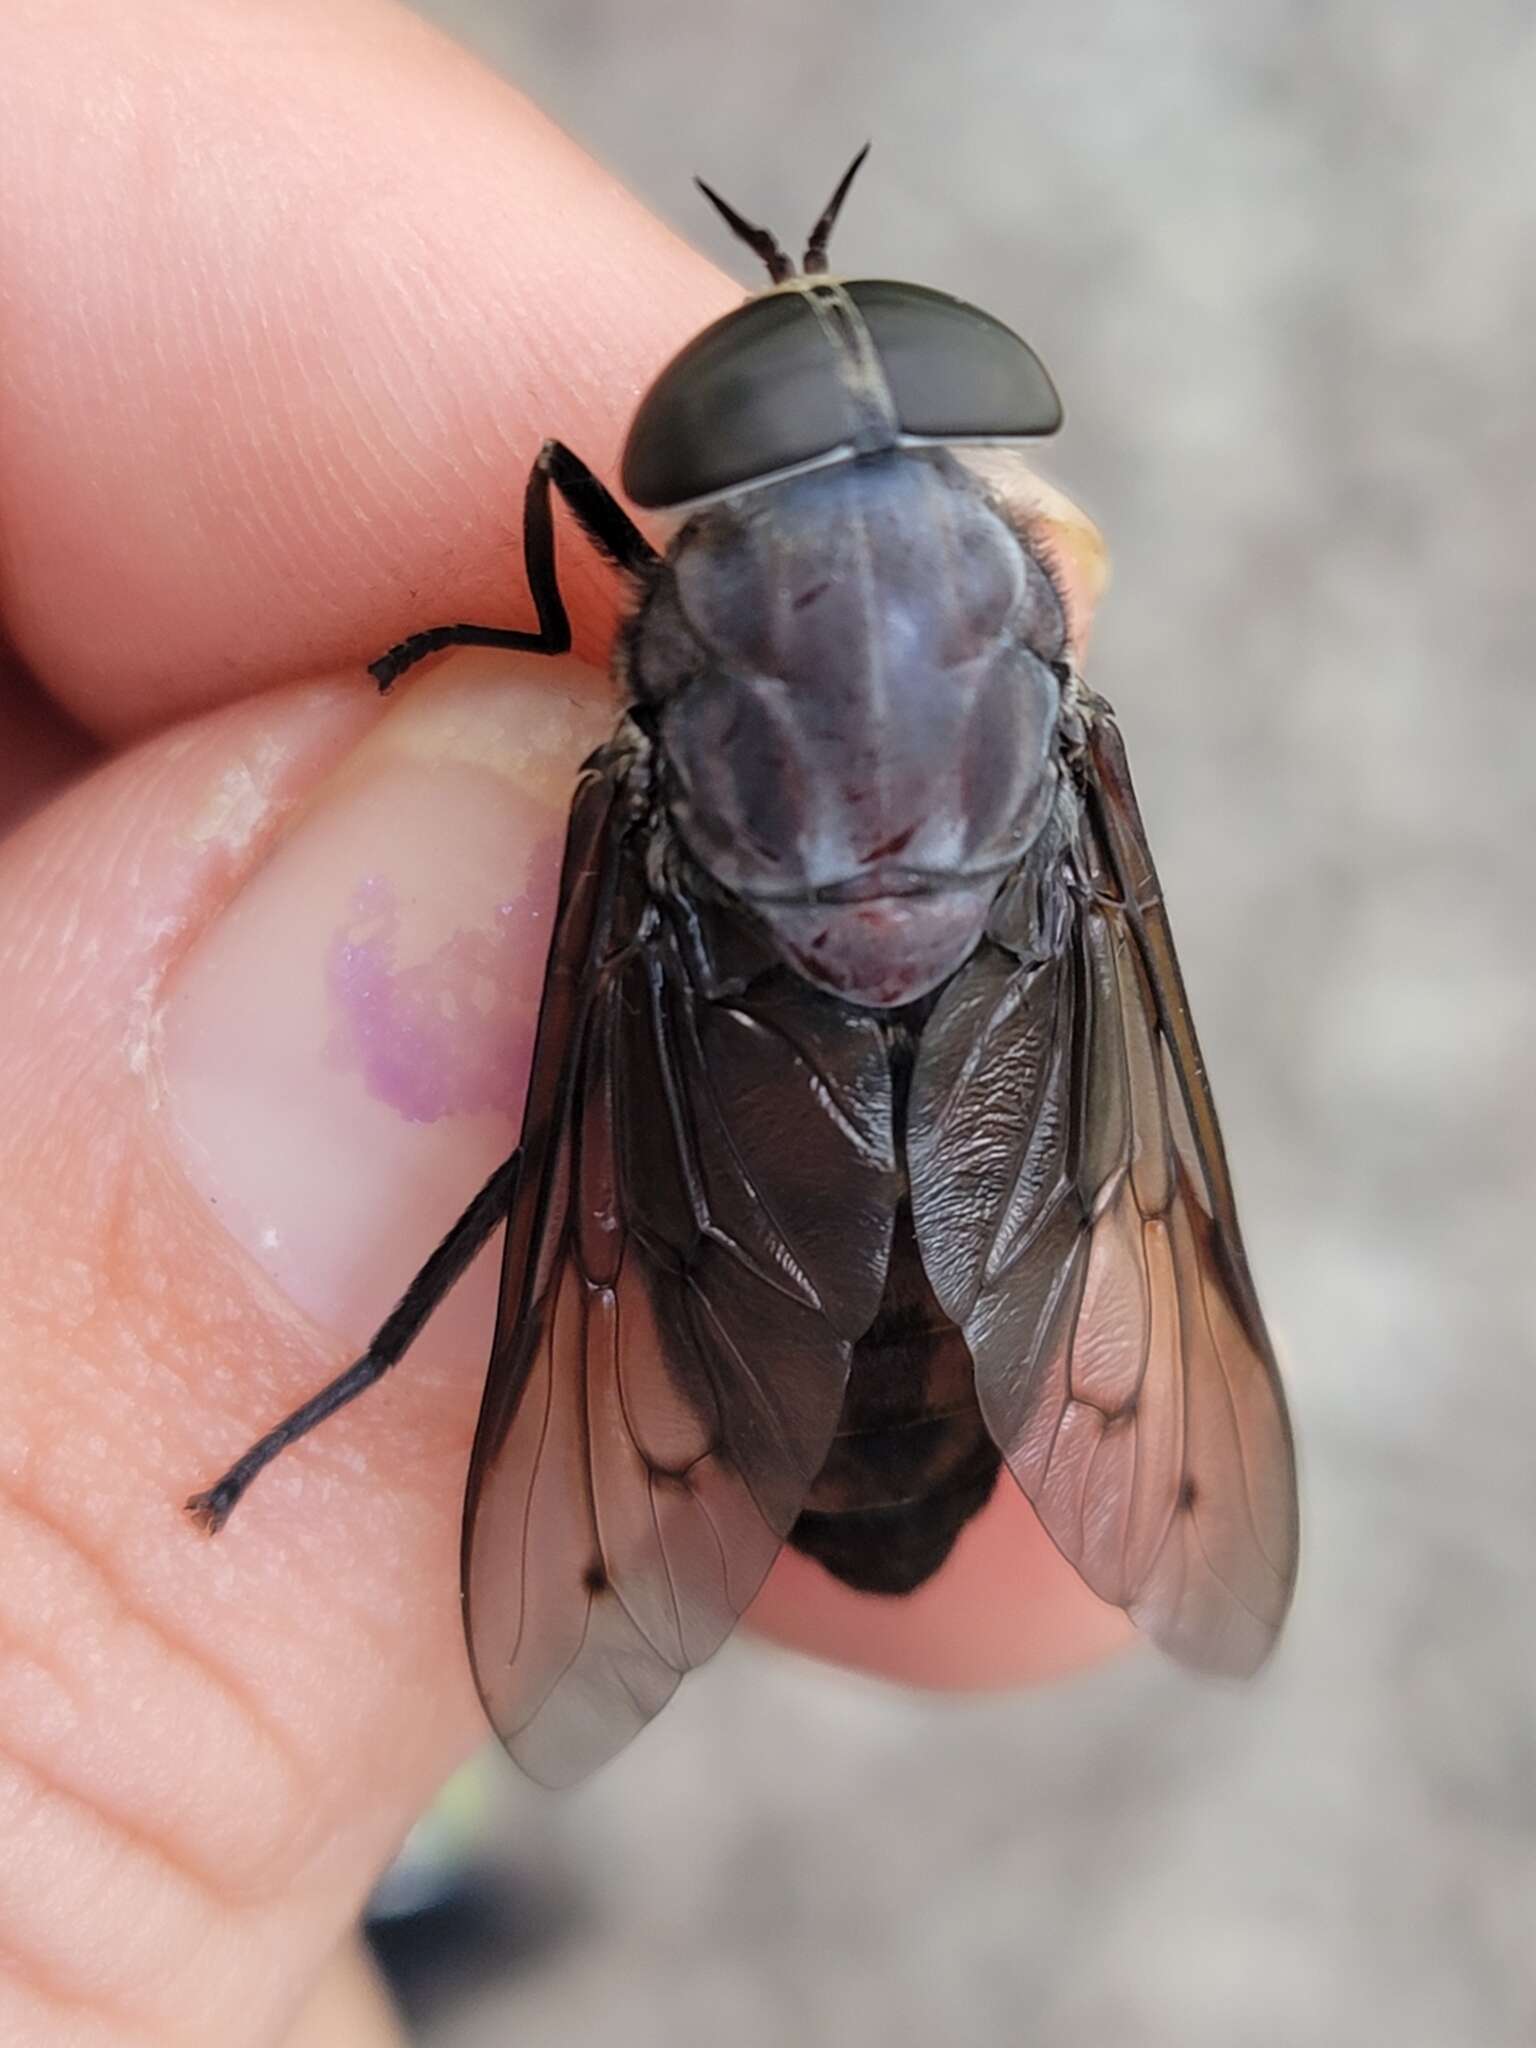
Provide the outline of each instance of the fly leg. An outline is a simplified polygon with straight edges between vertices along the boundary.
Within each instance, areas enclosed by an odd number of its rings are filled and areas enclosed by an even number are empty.
[[[250,1484],[277,1455],[375,1383],[391,1367],[397,1363],[488,1237],[507,1215],[517,1184],[521,1153],[514,1153],[491,1177],[424,1264],[372,1340],[362,1357],[248,1448],[214,1484],[185,1502],[187,1510],[213,1534],[222,1527]]]
[[[558,586],[550,486],[559,492],[590,542],[622,571],[642,575],[656,566],[657,554],[618,503],[586,465],[562,443],[546,441],[529,474],[524,503],[524,567],[539,622],[534,632],[461,624],[438,627],[411,635],[369,666],[383,692],[421,659],[450,646],[481,646],[552,655],[564,654],[571,645],[570,624]]]
[[[452,645],[477,645],[556,655],[570,648],[570,627],[557,579],[550,487],[557,489],[590,541],[622,571],[643,575],[656,565],[656,552],[589,468],[560,442],[546,441],[529,475],[524,504],[524,561],[539,628],[530,632],[457,624],[415,634],[393,648],[369,668],[383,691],[420,659]],[[508,1213],[516,1188],[520,1155],[515,1153],[491,1177],[419,1271],[362,1356],[324,1388],[256,1441],[215,1483],[186,1502],[188,1510],[213,1533],[221,1528],[252,1482],[277,1455],[367,1389],[399,1361],[479,1249]]]

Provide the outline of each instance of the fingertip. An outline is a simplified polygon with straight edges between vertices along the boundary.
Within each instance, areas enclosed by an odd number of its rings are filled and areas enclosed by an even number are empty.
[[[116,737],[259,686],[368,660],[407,631],[461,617],[518,625],[527,604],[517,546],[523,478],[542,438],[557,432],[607,469],[637,395],[661,360],[732,297],[732,288],[515,91],[405,11],[360,0],[318,16],[295,0],[273,0],[260,24],[181,0],[145,23],[141,10],[37,10],[10,26],[5,84],[26,118],[11,124],[1,161],[9,403],[0,422],[0,521],[6,529],[8,630],[37,675],[95,732]],[[562,574],[582,645],[600,646],[614,617],[610,580],[572,548]],[[80,105],[106,101],[130,109],[126,119],[81,124]]]
[[[1135,1636],[1126,1615],[1095,1597],[1054,1547],[1029,1505],[1004,1472],[989,1503],[962,1533],[950,1558],[936,1575],[913,1593],[897,1599],[858,1593],[797,1552],[785,1551],[748,1615],[751,1627],[775,1641],[812,1656],[914,1686],[946,1691],[988,1690],[1046,1682],[1092,1666],[1125,1649]]]

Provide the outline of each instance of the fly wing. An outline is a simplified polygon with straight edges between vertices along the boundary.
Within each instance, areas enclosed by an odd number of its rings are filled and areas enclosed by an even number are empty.
[[[666,1702],[684,1673],[716,1650],[760,1585],[825,1458],[840,1412],[852,1343],[878,1306],[897,1195],[887,1054],[879,1030],[779,973],[727,994],[711,988],[692,916],[653,898],[646,880],[648,827],[628,820],[621,781],[598,774],[579,791],[525,1125],[526,1172],[509,1223],[500,1317],[471,1468],[465,1522],[464,1585],[471,1656],[487,1713],[518,1764],[547,1785],[571,1784],[621,1748]]]
[[[1243,1251],[1220,1135],[1117,728],[1101,708],[1091,724],[1083,772],[1078,886],[1059,898],[1059,937],[1020,956],[987,944],[948,988],[924,1034],[911,1096],[909,1148],[918,1239],[939,1301],[967,1335],[986,1426],[1053,1539],[1097,1594],[1120,1606],[1178,1660],[1211,1671],[1247,1675],[1267,1656],[1289,1605],[1297,1554],[1296,1472],[1283,1394]]]

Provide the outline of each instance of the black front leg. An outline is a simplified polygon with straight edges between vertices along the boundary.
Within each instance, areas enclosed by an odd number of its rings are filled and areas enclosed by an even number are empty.
[[[254,1479],[280,1453],[378,1381],[399,1360],[496,1227],[505,1220],[517,1190],[521,1151],[499,1166],[423,1266],[377,1332],[363,1356],[254,1443],[213,1485],[186,1501],[186,1509],[213,1534],[220,1530]]]
[[[643,575],[655,566],[658,556],[612,495],[578,457],[559,441],[546,441],[530,472],[525,493],[524,526],[525,569],[539,624],[534,632],[461,624],[437,627],[409,636],[371,665],[369,670],[384,692],[418,661],[449,646],[483,646],[550,655],[567,653],[571,643],[569,619],[559,590],[550,489],[557,489],[589,540],[622,571]]]

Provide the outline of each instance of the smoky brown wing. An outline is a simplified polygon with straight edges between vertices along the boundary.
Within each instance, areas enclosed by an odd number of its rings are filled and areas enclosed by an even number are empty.
[[[895,1201],[888,1067],[877,1031],[834,1032],[794,990],[726,1000],[705,995],[665,913],[647,908],[644,845],[608,826],[576,868],[606,878],[570,892],[558,934],[549,1033],[541,1025],[525,1133],[529,1174],[509,1226],[502,1308],[466,1504],[464,1583],[471,1657],[488,1714],[518,1764],[547,1785],[571,1784],[621,1748],[665,1704],[684,1673],[714,1652],[760,1585],[824,1459],[840,1412],[852,1339],[877,1305]]]
[[[925,1032],[912,1092],[910,1146],[917,1234],[939,1301],[963,1328],[975,1363],[979,1405],[994,1440],[1055,1541],[1097,1593],[1120,1606],[1180,1662],[1245,1675],[1264,1661],[1289,1607],[1297,1554],[1296,1486],[1290,1428],[1274,1359],[1249,1277],[1216,1120],[1117,731],[1103,712],[1092,729],[1084,777],[1080,870],[1059,953],[1030,965],[989,946],[950,987]]]

